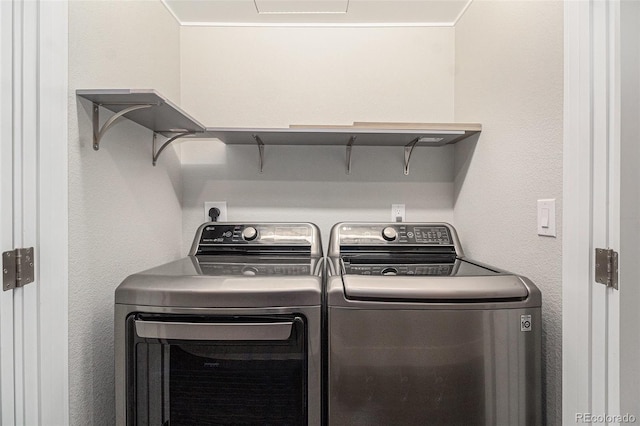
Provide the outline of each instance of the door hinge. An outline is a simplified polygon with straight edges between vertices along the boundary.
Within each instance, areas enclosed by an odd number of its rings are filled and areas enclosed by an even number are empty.
[[[2,256],[3,276],[3,290],[5,291],[21,287],[34,281],[34,268],[33,247],[16,249],[11,251],[3,252]]]
[[[595,281],[617,290],[618,288],[618,253],[611,249],[604,249],[596,248],[595,263]]]

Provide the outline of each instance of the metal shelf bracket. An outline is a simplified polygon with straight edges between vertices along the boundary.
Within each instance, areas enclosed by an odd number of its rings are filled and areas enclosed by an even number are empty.
[[[351,170],[351,161],[352,147],[356,138],[356,136],[351,136],[347,144],[346,149],[346,174],[350,174]]]
[[[156,151],[157,140],[157,136],[158,132],[153,132],[152,157],[152,162],[153,166],[156,166],[157,161],[162,151],[167,147],[174,141],[178,139],[186,136],[193,135],[197,133],[196,131],[191,131],[185,130],[183,131],[178,131],[175,135],[170,137],[162,144],[160,148]],[[170,133],[168,132],[162,132],[165,133]]]
[[[259,151],[260,172],[261,173],[263,173],[264,151],[264,144],[259,136],[255,134],[251,135],[255,140],[257,144]]]
[[[408,175],[409,173],[409,169],[410,159],[413,151],[420,138],[416,138],[413,140],[408,144],[404,147],[404,175]]]
[[[103,124],[101,129],[99,125],[99,110],[100,104],[97,103],[93,103],[93,149],[97,151],[99,148],[101,139],[109,128],[128,113],[136,110],[148,108],[156,105],[154,104],[149,104],[133,105],[116,113],[112,116]]]

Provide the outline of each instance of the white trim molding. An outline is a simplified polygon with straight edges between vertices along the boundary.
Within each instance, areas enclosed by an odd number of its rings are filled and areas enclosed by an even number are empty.
[[[0,1],[0,252],[8,251],[14,249],[13,224],[13,91],[13,3]],[[0,425],[15,425],[15,402],[14,389],[15,385],[13,307],[14,301],[13,292],[0,291]]]
[[[563,239],[563,424],[576,424],[578,414],[589,413],[596,416],[620,416],[619,337],[619,292],[596,282],[594,278],[595,248],[609,248],[620,251],[620,185],[619,172],[620,156],[619,133],[620,127],[619,34],[620,0],[565,1],[565,90],[563,165],[564,170],[563,195],[564,204]]]
[[[40,6],[39,21],[39,82],[38,189],[39,214],[37,219],[39,266],[38,324],[39,328],[39,376],[40,388],[39,425],[69,425],[68,352],[68,106],[68,2],[64,0],[37,2]]]
[[[563,424],[576,424],[576,413],[591,413],[591,353],[590,349],[591,317],[590,268],[591,264],[592,142],[591,119],[591,6],[589,1],[566,1],[564,5],[564,47],[564,130],[563,153],[563,258],[562,262],[563,304]]]

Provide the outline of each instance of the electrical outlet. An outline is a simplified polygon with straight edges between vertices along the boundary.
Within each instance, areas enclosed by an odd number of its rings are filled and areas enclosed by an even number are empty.
[[[214,207],[220,209],[220,214],[216,221],[221,222],[227,222],[227,205],[226,201],[215,201],[213,202],[204,202],[204,214],[205,222],[211,221],[209,214],[210,209]]]
[[[404,222],[405,220],[405,204],[392,204],[391,209],[391,221],[394,222]]]

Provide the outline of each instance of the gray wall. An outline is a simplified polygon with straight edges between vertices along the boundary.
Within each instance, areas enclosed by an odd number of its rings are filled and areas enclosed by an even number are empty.
[[[483,131],[477,144],[465,142],[456,145],[454,220],[468,256],[529,276],[541,289],[543,297],[543,377],[547,422],[551,425],[561,424],[561,322],[562,294],[561,271],[562,239],[561,218],[562,208],[563,50],[563,6],[561,1],[496,1],[474,0],[456,27],[455,120],[459,122],[479,122],[483,124]],[[553,198],[557,199],[556,214],[557,238],[537,236],[536,199]]]
[[[119,2],[69,1],[69,330],[70,424],[75,425],[114,425],[113,312],[114,289],[128,274],[177,257],[180,252],[182,211],[180,204],[182,188],[179,159],[173,149],[166,151],[155,169],[151,164],[151,132],[125,120],[114,126],[105,136],[98,152],[92,150],[91,104],[77,101],[74,90],[98,88],[154,88],[179,102],[179,27],[160,2],[136,1]]]

